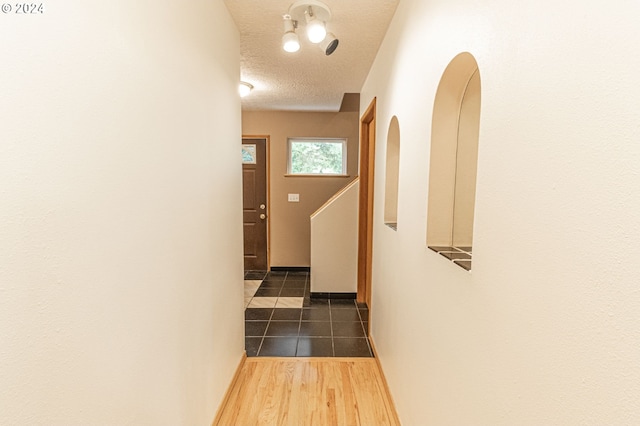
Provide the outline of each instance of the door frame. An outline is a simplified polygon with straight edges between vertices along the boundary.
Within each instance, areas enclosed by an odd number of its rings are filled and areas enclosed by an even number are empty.
[[[371,281],[373,237],[373,212],[375,157],[376,121],[376,97],[374,97],[366,111],[360,119],[360,139],[359,176],[360,180],[359,193],[358,226],[358,247],[357,302],[364,303],[371,309]]]
[[[266,159],[266,199],[267,231],[266,242],[267,256],[267,271],[270,270],[270,237],[271,231],[270,208],[270,161],[270,135],[246,135],[244,133],[241,137],[242,142],[245,139],[265,139]]]

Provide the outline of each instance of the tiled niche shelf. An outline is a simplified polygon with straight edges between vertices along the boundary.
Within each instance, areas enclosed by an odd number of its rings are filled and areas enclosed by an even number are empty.
[[[466,270],[469,271],[471,270],[472,255],[472,247],[465,247],[443,246],[429,246],[428,248],[434,251]]]
[[[386,222],[385,225],[395,231],[397,231],[397,222]]]

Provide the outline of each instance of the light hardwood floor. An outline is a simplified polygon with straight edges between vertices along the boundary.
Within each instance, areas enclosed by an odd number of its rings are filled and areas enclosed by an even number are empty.
[[[334,425],[394,426],[400,424],[398,420],[382,375],[375,359],[369,358],[247,358],[241,367],[236,381],[232,385],[225,403],[214,422],[215,426],[258,425],[311,425],[315,426]]]

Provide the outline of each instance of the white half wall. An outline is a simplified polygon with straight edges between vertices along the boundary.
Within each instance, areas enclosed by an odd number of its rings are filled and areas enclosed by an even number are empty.
[[[356,179],[339,191],[311,216],[310,220],[311,232],[311,259],[310,292],[315,293],[357,293],[358,224],[358,212],[359,180]]]
[[[640,280],[637,260],[640,256],[640,117],[638,113],[640,56],[639,3],[626,1],[615,3],[541,0],[534,2],[451,0],[402,0],[361,93],[361,111],[377,96],[377,132],[371,329],[402,423],[408,425],[640,425]],[[425,247],[432,106],[444,67],[458,54],[467,51],[476,57],[482,82],[479,149],[472,272],[467,272]],[[394,114],[398,117],[402,139],[397,233],[383,226],[385,127]]]
[[[44,2],[44,13],[35,15],[2,14],[0,28],[2,68],[0,87],[0,424],[95,425],[99,424],[210,425],[243,352],[243,317],[240,135],[240,103],[236,92],[239,78],[239,35],[222,1],[168,1],[157,3],[114,0],[106,2],[56,1]]]

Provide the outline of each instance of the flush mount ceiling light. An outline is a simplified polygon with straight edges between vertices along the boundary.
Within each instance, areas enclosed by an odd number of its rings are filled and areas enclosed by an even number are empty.
[[[306,33],[310,42],[320,45],[326,55],[332,54],[338,46],[338,39],[331,33],[327,33],[326,24],[331,18],[331,12],[327,5],[317,0],[298,0],[290,6],[287,14],[283,15],[285,31],[282,41],[284,50],[288,52],[295,52],[299,50],[300,46],[298,36],[295,31],[302,22],[306,25]]]
[[[249,83],[241,81],[239,84],[239,91],[240,97],[244,97],[250,94],[251,91],[253,90],[254,86]]]

